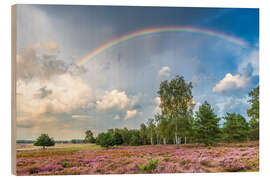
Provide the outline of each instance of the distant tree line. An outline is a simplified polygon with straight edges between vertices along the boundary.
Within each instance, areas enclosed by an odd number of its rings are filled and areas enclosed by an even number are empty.
[[[33,144],[34,142],[34,140],[16,140],[16,143],[25,144]]]
[[[70,140],[54,140],[55,144],[56,143],[66,144],[71,143],[75,144],[80,143],[85,143],[85,140],[83,139],[74,139]],[[37,140],[16,140],[16,143],[23,144],[32,144]]]
[[[240,114],[227,112],[224,117],[218,117],[211,105],[206,101],[201,105],[195,113],[193,112],[194,104],[192,93],[192,83],[186,83],[183,77],[177,76],[170,81],[166,80],[161,82],[158,94],[161,101],[160,107],[161,113],[156,114],[154,118],[148,120],[146,124],[141,124],[139,129],[129,129],[125,128],[121,129],[118,128],[110,129],[106,132],[101,132],[95,139],[91,130],[86,131],[86,137],[84,142],[88,142],[95,143],[104,147],[108,147],[116,145],[142,145],[165,144],[176,144],[177,148],[179,144],[192,143],[202,143],[206,145],[214,145],[220,142],[239,142],[259,139],[259,85],[249,93],[249,102],[251,106],[247,111],[250,121],[248,121]],[[221,119],[224,119],[225,124],[221,125],[220,124]]]
[[[161,82],[158,93],[160,100],[160,106],[161,112],[156,114],[154,118],[148,119],[146,124],[142,123],[139,129],[129,129],[125,128],[121,129],[120,128],[110,129],[106,132],[99,133],[95,139],[94,135],[90,129],[85,132],[85,139],[73,139],[70,141],[56,141],[48,136],[48,134],[41,134],[36,141],[28,140],[17,140],[17,143],[34,143],[35,146],[42,146],[44,150],[46,146],[54,146],[55,143],[95,143],[103,147],[108,147],[116,145],[130,145],[134,146],[141,145],[168,144],[176,144],[177,148],[179,144],[194,143],[201,143],[207,145],[214,145],[220,142],[239,142],[253,140],[259,140],[259,85],[248,94],[249,98],[248,102],[252,106],[246,111],[251,121],[247,121],[241,114],[227,112],[224,117],[218,117],[211,105],[206,101],[201,105],[195,113],[193,112],[194,104],[192,93],[192,83],[186,83],[183,76],[177,76],[170,81],[166,80]],[[224,118],[224,124],[220,126],[220,120]]]

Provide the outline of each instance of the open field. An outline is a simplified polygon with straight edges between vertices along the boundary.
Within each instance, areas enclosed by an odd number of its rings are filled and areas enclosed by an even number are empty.
[[[68,150],[80,150],[89,149],[96,148],[94,149],[100,148],[100,147],[94,144],[68,144],[56,143],[55,146],[52,146],[46,147],[46,149],[51,150],[59,150],[63,149]],[[32,144],[18,144],[17,142],[16,147],[17,152],[28,151],[34,151],[41,150],[41,147],[37,146],[35,146]]]
[[[50,175],[73,174],[121,174],[154,173],[182,173],[205,172],[230,172],[255,171],[259,171],[259,155],[258,142],[250,142],[249,143],[223,144],[220,146],[208,148],[206,147],[196,147],[192,145],[181,145],[179,149],[176,149],[175,145],[158,145],[136,146],[121,146],[109,149],[100,148],[99,146],[86,144],[58,144],[55,148],[51,148],[44,151],[39,149],[34,150],[27,148],[23,151],[17,151],[17,175]]]

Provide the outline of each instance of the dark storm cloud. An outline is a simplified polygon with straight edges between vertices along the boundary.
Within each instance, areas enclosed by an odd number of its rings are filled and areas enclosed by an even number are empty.
[[[45,85],[44,87],[40,88],[38,94],[37,92],[36,97],[42,99],[46,97],[51,94],[52,94],[53,91],[51,89],[47,89]]]
[[[79,75],[83,74],[87,72],[86,68],[82,66],[81,67],[76,65],[76,64],[69,63],[68,64],[66,60],[61,60],[58,53],[54,53],[54,52],[49,53],[43,50],[38,48],[29,47],[27,48],[22,50],[18,56],[17,59],[17,77],[22,79],[25,80],[30,80],[35,77],[38,77],[42,79],[48,79],[56,75],[64,74],[65,73],[69,73],[73,75]]]

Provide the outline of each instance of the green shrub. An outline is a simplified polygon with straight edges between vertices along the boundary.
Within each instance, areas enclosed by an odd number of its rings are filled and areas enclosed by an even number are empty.
[[[63,163],[62,161],[62,167],[65,168],[69,167],[69,165],[68,161],[64,161]]]
[[[42,146],[44,150],[46,146],[54,146],[55,144],[55,143],[54,139],[48,136],[48,134],[41,134],[34,143],[34,146]]]
[[[97,138],[96,140],[96,144],[101,145],[99,146],[104,147],[108,148],[111,147],[115,145],[115,140],[112,134],[108,132],[106,133],[100,133]]]
[[[158,160],[155,160],[151,158],[148,164],[139,166],[140,170],[146,172],[150,172],[156,168],[157,166]]]

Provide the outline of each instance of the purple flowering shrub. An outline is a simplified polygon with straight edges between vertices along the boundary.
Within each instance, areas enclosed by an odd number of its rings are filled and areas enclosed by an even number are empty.
[[[251,171],[259,171],[259,147],[257,142],[250,142],[235,145],[231,144],[208,148],[209,147],[199,147],[188,145],[181,145],[179,149],[176,149],[175,145],[161,145],[135,146],[121,146],[111,149],[89,149],[69,152],[69,150],[64,150],[62,149],[60,153],[58,152],[41,151],[17,153],[17,175],[52,175],[75,174],[127,174],[150,173],[185,173],[208,172],[228,172]]]

